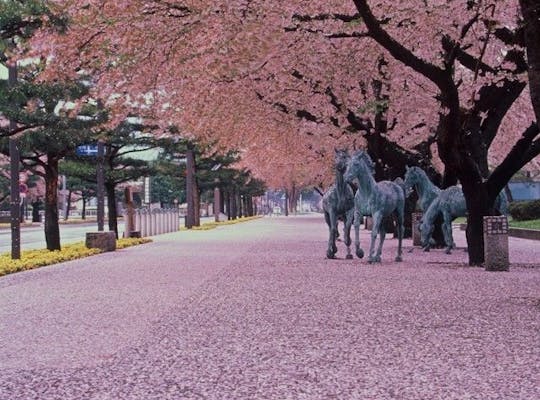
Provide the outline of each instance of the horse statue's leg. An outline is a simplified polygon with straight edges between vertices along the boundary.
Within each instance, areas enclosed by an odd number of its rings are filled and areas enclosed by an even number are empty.
[[[355,207],[354,216],[355,243],[356,253],[356,254],[358,258],[363,258],[364,254],[364,252],[360,247],[359,231],[361,222],[362,222],[363,216]]]
[[[327,252],[327,258],[331,259],[335,258],[335,256],[337,249],[335,242],[337,234],[337,215],[332,211],[328,212],[325,212],[325,219],[328,225],[329,229],[329,236]]]
[[[385,240],[386,230],[386,225],[383,220],[380,224],[379,231],[379,241],[377,250],[374,261],[377,262],[381,262],[381,259],[383,244]]]
[[[444,239],[446,244],[446,248],[445,253],[447,254],[451,254],[451,250],[455,247],[453,239],[452,230],[452,221],[451,217],[449,213],[443,211],[443,222],[442,227]]]
[[[396,223],[398,232],[398,251],[397,255],[395,259],[396,262],[401,262],[402,260],[402,242],[404,230],[404,202],[403,202],[398,205],[396,213],[397,213],[397,219]]]
[[[351,244],[351,227],[353,223],[354,215],[354,209],[352,209],[345,213],[344,234],[344,242],[347,247],[347,252],[346,259],[353,259],[350,246]]]
[[[382,216],[380,212],[372,214],[372,222],[371,240],[368,260],[368,264],[369,263],[381,262],[380,254],[378,258],[374,253],[376,239],[382,224]]]

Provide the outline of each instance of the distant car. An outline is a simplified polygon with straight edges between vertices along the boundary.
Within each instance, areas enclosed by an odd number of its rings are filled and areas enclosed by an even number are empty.
[[[273,209],[272,214],[277,215],[281,215],[281,207],[277,206],[273,207]]]

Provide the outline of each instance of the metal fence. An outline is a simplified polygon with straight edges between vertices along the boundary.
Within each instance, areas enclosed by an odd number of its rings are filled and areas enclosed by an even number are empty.
[[[174,232],[178,231],[180,226],[180,217],[178,208],[164,209],[160,208],[156,209],[150,209],[142,208],[134,210],[134,221],[135,225],[133,230],[140,232],[141,237],[157,235],[165,233]]]

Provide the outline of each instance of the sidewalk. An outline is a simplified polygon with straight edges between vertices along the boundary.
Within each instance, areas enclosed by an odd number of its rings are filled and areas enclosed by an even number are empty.
[[[537,378],[540,373],[540,247],[537,242],[510,238],[512,269],[505,273],[489,273],[480,268],[464,267],[468,259],[461,248],[447,256],[443,250],[409,252],[411,241],[405,240],[404,263],[394,263],[397,240],[386,239],[382,265],[368,265],[365,260],[344,260],[345,247],[339,242],[338,260],[325,260],[327,233],[322,216],[266,218],[207,231],[181,232],[156,237],[154,243],[7,276],[0,279],[0,399],[142,399],[489,399],[530,400],[540,398]],[[457,245],[464,247],[464,233],[454,230]],[[362,244],[365,250],[369,244],[368,233],[362,230]]]

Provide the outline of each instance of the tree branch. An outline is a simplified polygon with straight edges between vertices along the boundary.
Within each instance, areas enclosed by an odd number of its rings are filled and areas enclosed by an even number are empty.
[[[488,179],[487,184],[489,195],[494,198],[504,187],[514,174],[535,157],[540,154],[540,138],[536,138],[540,134],[540,130],[536,122],[533,122],[523,133],[521,137],[516,143],[502,162],[492,173]]]
[[[381,26],[381,22],[376,19],[368,5],[366,0],[353,0],[368,29],[370,36],[389,52],[392,56],[417,72],[421,74],[436,84],[440,89],[446,89],[446,83],[444,77],[444,71],[440,68],[425,61],[419,58],[389,35]]]

